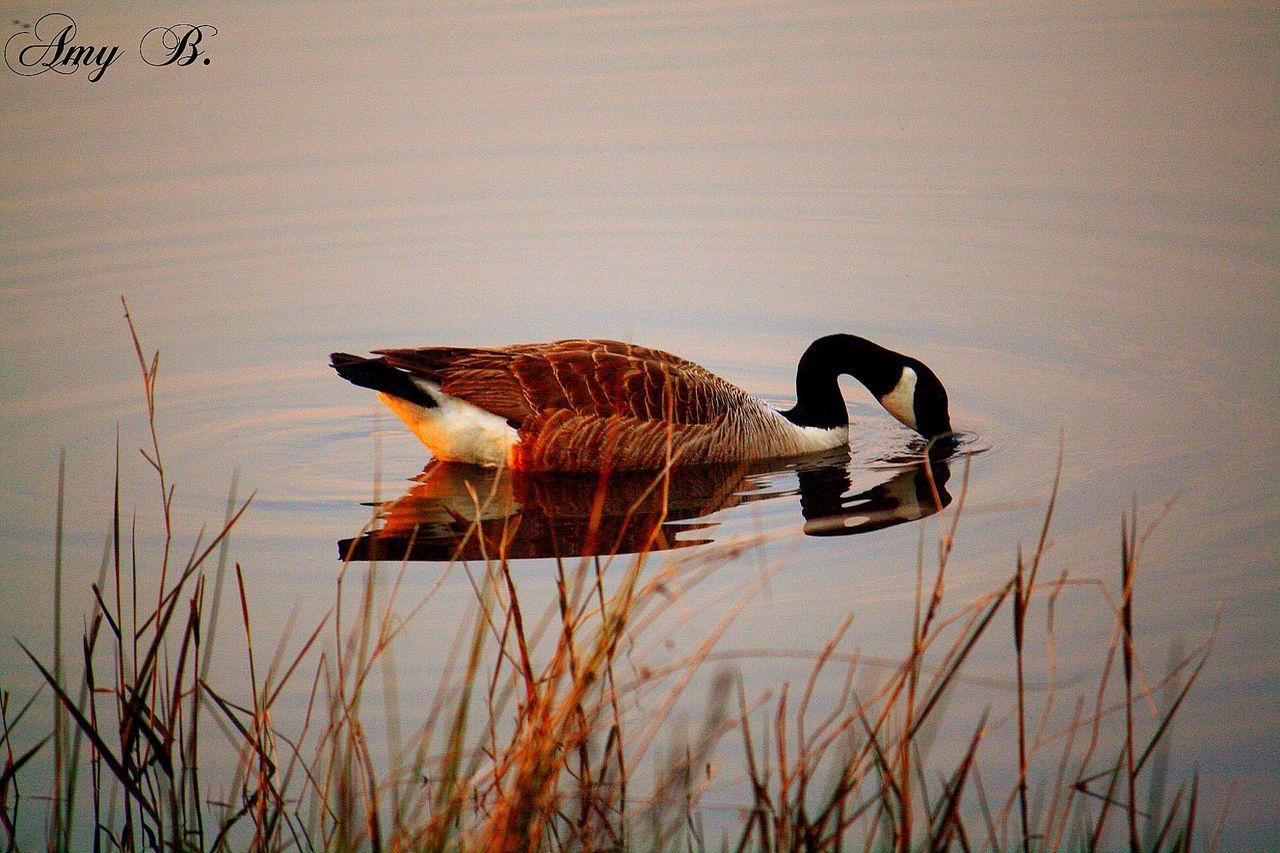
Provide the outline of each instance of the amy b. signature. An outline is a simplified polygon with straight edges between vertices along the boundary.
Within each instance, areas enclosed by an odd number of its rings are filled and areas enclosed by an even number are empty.
[[[41,17],[34,26],[13,21],[20,29],[5,42],[4,61],[11,71],[22,76],[35,76],[51,70],[59,74],[72,75],[85,68],[89,82],[99,82],[110,66],[125,55],[120,45],[98,45],[77,41],[78,27],[72,16],[61,13],[50,13]],[[156,26],[147,31],[140,40],[138,52],[145,63],[154,67],[170,66],[185,67],[198,63],[209,66],[210,62],[203,46],[209,38],[218,34],[218,29],[212,25],[178,24],[173,26]]]

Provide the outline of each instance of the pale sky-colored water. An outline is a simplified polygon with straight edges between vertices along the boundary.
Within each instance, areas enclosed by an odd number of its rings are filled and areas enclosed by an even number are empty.
[[[1174,637],[1199,642],[1222,607],[1218,648],[1175,733],[1178,768],[1199,766],[1213,804],[1238,780],[1226,838],[1237,848],[1280,843],[1269,816],[1280,809],[1276,654],[1280,272],[1277,260],[1280,15],[1269,5],[754,4],[693,3],[611,5],[437,4],[417,10],[297,4],[209,9],[208,66],[149,68],[137,52],[146,30],[191,16],[168,4],[64,4],[85,44],[120,44],[124,53],[96,84],[79,75],[20,77],[0,67],[0,426],[8,450],[0,464],[7,547],[0,582],[10,605],[0,607],[0,671],[15,692],[28,670],[11,638],[47,648],[56,453],[68,449],[68,599],[85,611],[106,523],[115,425],[121,423],[129,498],[153,521],[154,493],[141,457],[140,384],[117,297],[126,296],[148,347],[161,350],[160,420],[183,531],[219,517],[232,470],[258,497],[235,542],[266,625],[301,599],[322,610],[332,590],[334,542],[358,531],[372,490],[373,428],[381,424],[383,492],[395,496],[427,460],[419,444],[324,365],[328,351],[430,343],[493,344],[576,336],[614,336],[678,352],[773,400],[788,397],[796,358],[810,339],[834,330],[858,333],[925,359],[949,387],[955,422],[993,447],[973,462],[972,507],[956,556],[959,594],[985,591],[1011,566],[1015,545],[1035,539],[1061,432],[1067,458],[1052,555],[1055,569],[1113,577],[1120,514],[1136,498],[1142,519],[1182,495],[1149,544],[1139,612],[1156,666]],[[908,525],[866,536],[792,542],[789,567],[725,641],[749,649],[797,624],[796,645],[817,649],[852,605],[908,600],[918,531]],[[902,438],[850,384],[864,454]],[[857,646],[890,655],[901,641],[890,610],[861,618]],[[794,505],[757,504],[767,524],[796,524]],[[5,13],[7,33],[51,10],[24,6]],[[762,664],[751,675],[763,690],[792,675]],[[453,628],[439,620],[420,629],[424,646]],[[728,532],[757,522],[729,514]]]

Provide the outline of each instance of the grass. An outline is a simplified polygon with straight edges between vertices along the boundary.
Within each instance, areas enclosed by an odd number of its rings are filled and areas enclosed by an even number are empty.
[[[158,554],[146,554],[122,505],[119,439],[108,541],[75,667],[61,647],[63,464],[58,467],[53,660],[26,653],[45,686],[21,704],[0,688],[0,823],[7,848],[283,850],[550,849],[899,850],[1214,849],[1218,831],[1201,813],[1198,780],[1168,780],[1169,728],[1208,658],[1211,641],[1173,658],[1164,677],[1147,679],[1133,636],[1134,582],[1151,525],[1140,531],[1134,511],[1121,520],[1118,573],[1111,579],[1042,576],[1054,507],[1051,497],[1035,549],[1017,555],[1006,580],[987,594],[956,604],[946,596],[948,566],[964,509],[965,487],[948,513],[933,556],[917,555],[915,606],[899,659],[886,668],[845,650],[853,612],[812,659],[804,682],[750,695],[740,672],[721,667],[716,644],[781,564],[765,563],[716,611],[698,610],[702,638],[681,657],[656,663],[646,656],[676,624],[689,624],[690,591],[726,565],[741,571],[776,533],[674,554],[556,561],[555,601],[540,613],[528,613],[500,535],[474,534],[485,560],[459,564],[475,594],[472,608],[446,631],[454,647],[429,705],[408,725],[394,678],[396,642],[444,581],[415,601],[402,601],[406,563],[341,567],[330,612],[295,639],[292,624],[269,657],[256,646],[250,592],[241,565],[228,566],[227,538],[253,500],[237,501],[234,482],[222,526],[184,558],[173,553],[173,498],[155,422],[158,355],[147,359],[125,308],[143,381],[150,446],[142,451],[156,482],[163,535]],[[1093,590],[1112,617],[1096,627],[1103,648],[1093,689],[1059,683],[1054,620],[1060,598],[1071,589]],[[970,720],[952,711],[957,695],[979,682],[965,673],[979,650],[1006,659],[1011,706],[994,702]],[[233,621],[247,651],[246,683],[211,684],[211,658],[219,622]],[[676,736],[675,709],[712,669],[705,718],[696,731]],[[936,743],[943,728],[967,732],[941,759]],[[276,709],[285,693],[310,697],[302,714]],[[369,725],[384,714],[386,753],[374,747]],[[53,702],[48,720],[39,717],[40,700]],[[477,511],[493,496],[474,495]]]

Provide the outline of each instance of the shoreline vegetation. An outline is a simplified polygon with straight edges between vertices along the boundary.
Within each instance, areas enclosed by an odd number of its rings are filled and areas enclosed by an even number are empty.
[[[158,483],[163,538],[157,554],[141,547],[122,500],[119,440],[107,544],[79,649],[63,649],[62,527],[65,457],[59,464],[51,660],[24,650],[44,683],[32,696],[14,697],[0,678],[0,839],[6,849],[345,850],[616,850],[1215,849],[1227,806],[1207,815],[1197,779],[1169,779],[1171,724],[1209,657],[1214,632],[1156,677],[1139,656],[1133,630],[1134,582],[1151,525],[1141,529],[1133,510],[1121,518],[1119,566],[1109,577],[1046,576],[1045,557],[1058,486],[1056,478],[1034,549],[1018,552],[1004,582],[984,595],[957,604],[946,596],[947,567],[962,516],[967,478],[941,519],[935,554],[917,554],[915,606],[898,661],[873,663],[846,649],[853,611],[811,660],[807,678],[753,694],[716,644],[780,566],[757,559],[772,533],[665,554],[555,560],[555,602],[540,612],[526,612],[499,536],[481,560],[459,564],[475,593],[469,611],[449,629],[452,651],[429,706],[405,715],[394,676],[396,641],[448,576],[415,601],[401,600],[406,562],[341,564],[329,614],[299,631],[291,622],[271,652],[255,647],[252,595],[242,566],[228,557],[229,534],[252,505],[231,487],[224,524],[185,558],[174,551],[173,495],[155,425],[158,353],[147,359],[126,306],[124,310],[143,379],[150,446],[141,451]],[[1101,650],[1093,685],[1058,679],[1054,615],[1059,596],[1073,587],[1096,592],[1111,618],[1092,627]],[[645,662],[689,591],[727,565],[748,577],[732,598],[698,614],[701,640],[673,659]],[[247,651],[244,683],[211,683],[215,635],[235,630]],[[1002,651],[1000,689],[963,671],[979,645]],[[673,724],[673,708],[706,685],[706,715],[696,727]],[[966,734],[947,756],[932,747],[943,723]],[[310,697],[301,713],[279,707],[286,693]],[[956,702],[958,693],[978,688],[1001,698]],[[987,706],[971,719],[949,715],[975,704]],[[837,699],[818,706],[819,684]]]

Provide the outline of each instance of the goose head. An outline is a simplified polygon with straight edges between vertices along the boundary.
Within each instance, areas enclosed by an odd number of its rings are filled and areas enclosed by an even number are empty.
[[[932,370],[918,359],[893,351],[860,337],[846,334],[833,334],[814,341],[804,353],[797,368],[797,406],[782,414],[799,426],[835,427],[847,424],[847,411],[838,383],[839,375],[849,375],[862,383],[892,416],[927,439],[935,439],[952,432],[946,390]]]
[[[892,416],[927,439],[933,439],[951,432],[948,398],[944,387],[930,368],[915,359],[899,355],[902,360],[897,380],[889,391],[878,397],[879,402]]]

